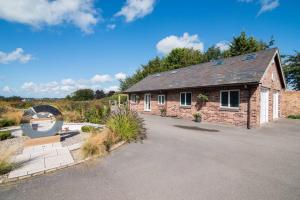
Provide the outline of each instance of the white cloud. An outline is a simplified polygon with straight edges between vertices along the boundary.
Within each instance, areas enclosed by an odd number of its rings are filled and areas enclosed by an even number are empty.
[[[23,90],[31,92],[36,92],[38,87],[37,86],[35,83],[31,82],[25,82],[21,87]]]
[[[82,79],[76,80],[69,78],[63,79],[59,81],[53,81],[42,83],[36,83],[31,81],[22,83],[21,90],[26,93],[27,96],[37,96],[41,97],[45,96],[50,97],[64,97],[70,94],[79,89],[89,88],[94,90],[101,89],[107,92],[112,90],[117,91],[119,90],[119,86],[115,85],[117,77],[122,78],[126,77],[126,74],[122,73],[118,73],[114,75],[115,80],[110,75],[106,74],[102,75],[97,74],[90,79]]]
[[[4,92],[9,93],[13,92],[13,89],[8,86],[4,86],[2,90]]]
[[[279,5],[279,0],[260,0],[261,6],[261,8],[257,15],[259,15],[265,12],[270,11],[278,7]]]
[[[126,18],[126,22],[131,22],[139,18],[143,18],[145,16],[149,14],[153,11],[154,3],[155,5],[155,0],[127,0],[126,3],[119,12],[114,15],[117,16],[123,16]]]
[[[110,91],[119,91],[119,86],[115,85],[116,86],[111,86],[107,88],[104,88],[104,92],[106,92],[106,93]]]
[[[64,79],[60,82],[64,85],[71,85],[75,84],[75,81],[69,78],[68,79]]]
[[[107,30],[114,30],[116,28],[116,24],[109,24],[106,26]]]
[[[124,73],[120,72],[120,73],[115,74],[115,79],[119,80],[123,80],[127,78],[125,77],[128,76]]]
[[[170,53],[174,48],[194,48],[192,49],[203,51],[204,49],[204,44],[201,42],[200,42],[197,34],[193,35],[189,35],[189,33],[184,33],[182,37],[173,35],[167,37],[159,41],[156,46],[157,50],[161,53],[166,54]]]
[[[248,3],[255,2],[257,1],[259,4],[261,8],[260,9],[257,15],[258,16],[265,12],[270,11],[271,11],[276,8],[280,5],[279,0],[239,0],[241,2]]]
[[[16,22],[26,24],[39,28],[44,25],[49,25],[49,26],[62,24],[63,22],[71,23],[80,28],[83,32],[88,33],[92,33],[92,26],[98,22],[99,18],[94,7],[94,0],[28,0],[2,0],[0,3],[0,18],[4,19],[8,21]]]
[[[96,83],[102,83],[112,81],[112,79],[110,75],[106,74],[102,75],[96,74],[95,76],[91,78],[91,82]]]
[[[230,47],[230,43],[227,41],[222,41],[218,42],[215,46],[215,47],[220,49],[221,51],[225,51],[229,49]]]
[[[0,64],[7,64],[11,62],[18,61],[21,63],[26,63],[32,59],[32,56],[29,54],[25,54],[23,49],[21,48],[15,48],[17,49],[9,53],[7,53],[0,51]]]

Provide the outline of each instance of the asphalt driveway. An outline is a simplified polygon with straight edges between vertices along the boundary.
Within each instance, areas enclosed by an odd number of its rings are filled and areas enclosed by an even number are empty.
[[[268,199],[272,200],[281,199],[300,199],[300,121],[284,119],[257,129],[248,130],[240,128],[195,123],[189,121],[153,116],[144,116],[146,125],[148,129],[148,139],[143,143],[133,143],[123,146],[105,158],[91,163],[81,165],[5,187],[0,187],[0,199],[10,200],[26,199],[30,200],[39,199],[54,199],[75,200],[79,199],[98,200],[102,199],[113,200],[133,199],[142,200],[155,200],[168,199],[172,200],[193,199],[197,200],[202,199]]]

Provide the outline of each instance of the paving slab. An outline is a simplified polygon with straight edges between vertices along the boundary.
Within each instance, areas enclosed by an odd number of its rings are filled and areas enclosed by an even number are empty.
[[[23,150],[22,154],[18,155],[13,160],[19,164],[18,168],[9,173],[9,178],[15,178],[23,176],[30,175],[48,170],[55,168],[60,167],[74,163],[74,160],[72,156],[68,147],[62,147],[61,143],[50,143],[52,144],[47,144],[27,147]]]

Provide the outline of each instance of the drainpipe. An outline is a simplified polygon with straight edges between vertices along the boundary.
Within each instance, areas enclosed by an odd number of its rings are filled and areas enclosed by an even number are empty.
[[[246,84],[245,87],[246,88],[248,88],[248,101],[247,104],[248,104],[247,107],[247,129],[250,129],[251,127],[250,123],[251,117],[251,105],[250,107],[251,103],[251,87],[248,86],[248,87],[247,86]]]

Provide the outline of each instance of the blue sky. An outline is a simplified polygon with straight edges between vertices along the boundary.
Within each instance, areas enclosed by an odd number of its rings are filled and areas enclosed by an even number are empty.
[[[284,0],[185,0],[91,0],[58,0],[54,1],[40,0],[1,0],[0,5],[0,95],[6,96],[17,95],[25,97],[63,97],[78,88],[88,88],[109,90],[118,88],[119,80],[132,73],[143,64],[155,56],[162,56],[177,47],[189,47],[202,50],[216,44],[221,48],[226,49],[228,41],[243,31],[263,40],[269,40],[271,36],[274,36],[276,46],[280,48],[281,54],[291,54],[296,50],[300,50],[300,1]]]

